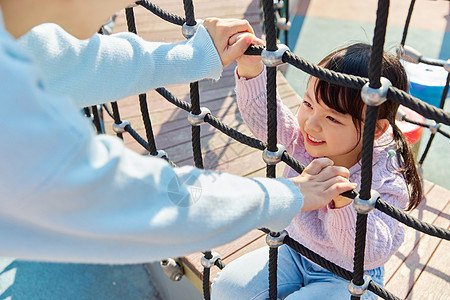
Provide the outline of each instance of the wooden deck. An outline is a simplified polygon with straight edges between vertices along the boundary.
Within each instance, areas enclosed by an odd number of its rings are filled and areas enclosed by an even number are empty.
[[[450,299],[450,243],[408,229],[405,243],[386,265],[386,287],[401,298],[414,299]],[[193,165],[191,145],[191,131],[186,112],[173,106],[154,91],[149,91],[148,96],[148,105],[158,149],[164,149],[178,166]],[[243,176],[265,176],[265,165],[261,158],[261,152],[234,141],[207,124],[201,126],[201,139],[205,168],[228,172]],[[233,71],[235,64],[226,68],[221,79],[215,82],[209,80],[200,82],[200,100],[203,106],[208,107],[214,115],[230,126],[246,134],[250,134],[238,111],[235,99]],[[226,1],[195,0],[196,18],[204,18],[209,16],[243,18],[249,20],[258,35],[260,35],[258,0]],[[411,214],[425,221],[445,228],[449,228],[450,202],[450,191],[425,181],[426,200]],[[183,40],[180,27],[161,20],[141,7],[135,9],[138,34],[148,40],[157,41],[174,42]],[[253,231],[234,242],[214,250],[220,253],[226,264],[241,255],[265,245],[263,234],[258,231]],[[119,101],[121,117],[130,121],[133,128],[145,137],[144,127],[141,119],[137,97],[130,97]],[[195,286],[201,289],[201,277],[200,252],[182,258],[187,276]],[[298,107],[300,99],[280,74],[277,79],[280,94],[285,103],[295,112]],[[153,1],[163,9],[184,17],[182,1],[166,0]],[[189,84],[165,87],[179,98],[189,101]],[[146,152],[132,138],[125,134],[124,140],[127,146],[139,153]],[[126,23],[122,12],[118,18],[115,31],[126,31]],[[299,8],[309,5],[311,1],[299,1]],[[211,279],[217,274],[219,268],[213,267]],[[111,133],[111,121],[106,122],[107,131]]]

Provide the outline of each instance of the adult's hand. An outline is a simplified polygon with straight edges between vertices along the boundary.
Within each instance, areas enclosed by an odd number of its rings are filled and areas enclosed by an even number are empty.
[[[318,158],[310,163],[305,169],[301,175],[289,179],[298,186],[304,198],[304,203],[301,211],[308,211],[318,209],[323,207],[344,192],[356,188],[357,184],[349,182],[349,170],[344,167],[333,166],[333,161],[327,158]]]
[[[252,43],[253,41],[252,35],[247,35],[237,40],[231,45],[229,45],[229,39],[234,35],[238,33],[247,32],[254,34],[254,31],[247,20],[231,19],[206,18],[203,23],[211,37],[214,44],[219,54],[223,67],[226,67],[243,54]]]

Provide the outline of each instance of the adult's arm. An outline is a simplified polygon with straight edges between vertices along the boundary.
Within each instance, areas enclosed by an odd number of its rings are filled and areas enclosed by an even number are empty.
[[[127,96],[146,92],[151,89],[172,84],[191,82],[206,78],[218,79],[222,71],[222,64],[218,53],[205,27],[200,25],[195,35],[188,40],[178,43],[170,43],[149,42],[132,33],[119,33],[107,36],[97,34],[86,40],[80,40],[72,36],[55,24],[43,24],[34,28],[18,40],[20,45],[25,48],[42,71],[44,79],[50,91],[62,95],[70,95],[76,102],[78,107],[83,107],[118,100]]]
[[[231,241],[254,228],[264,226],[274,230],[281,230],[301,208],[303,199],[297,188],[288,180],[250,179],[227,174],[203,171],[190,167],[174,169],[161,159],[141,156],[125,148],[119,139],[109,136],[96,136],[87,120],[82,117],[71,99],[62,97],[49,92],[41,70],[5,31],[0,27],[0,89],[2,96],[0,118],[4,125],[0,133],[0,235],[0,255],[30,260],[100,263],[134,263],[151,261],[208,249]]]

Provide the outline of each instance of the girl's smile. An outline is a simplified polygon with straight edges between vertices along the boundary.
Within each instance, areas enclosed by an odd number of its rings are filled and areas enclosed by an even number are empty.
[[[325,143],[325,141],[314,138],[308,134],[306,135],[307,137],[306,141],[312,145],[314,146],[317,145],[322,145],[320,144]]]
[[[360,132],[356,128],[350,114],[342,114],[328,107],[315,97],[314,89],[317,79],[312,77],[299,110],[298,119],[306,150],[312,157],[327,157],[333,160],[335,165],[342,166],[349,168],[356,164],[359,161],[362,145]]]

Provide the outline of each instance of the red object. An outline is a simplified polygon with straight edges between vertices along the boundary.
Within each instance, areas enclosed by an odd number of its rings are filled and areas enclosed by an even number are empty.
[[[419,141],[422,135],[423,127],[418,125],[403,121],[398,121],[397,119],[396,123],[407,139],[410,145],[413,145]],[[398,109],[406,113],[406,117],[410,120],[417,121],[415,122],[425,123],[426,119],[423,116],[412,110],[401,105]]]

